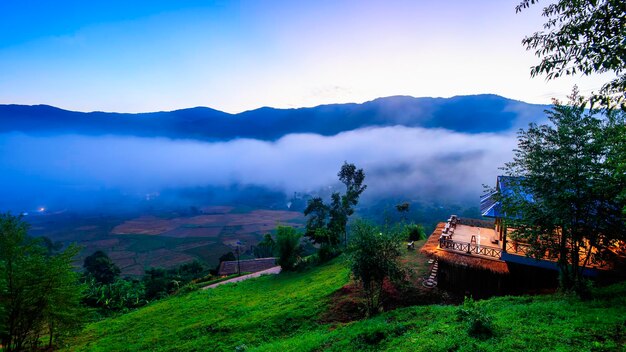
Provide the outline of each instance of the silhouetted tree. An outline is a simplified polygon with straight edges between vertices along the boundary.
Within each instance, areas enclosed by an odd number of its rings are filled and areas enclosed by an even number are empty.
[[[117,265],[109,258],[107,254],[100,250],[95,252],[91,255],[85,258],[83,266],[87,275],[91,276],[98,282],[104,284],[111,284],[120,276],[121,271]]]
[[[347,242],[347,234],[346,230],[348,219],[354,212],[354,208],[357,204],[360,196],[367,186],[363,184],[365,175],[362,169],[357,169],[355,165],[345,162],[338,174],[339,179],[346,187],[346,191],[343,195],[338,192],[334,192],[331,196],[331,201],[330,205],[326,205],[320,197],[316,197],[310,200],[304,212],[304,216],[308,216],[305,235],[316,243],[325,244],[332,246],[337,246],[343,238],[344,244]]]

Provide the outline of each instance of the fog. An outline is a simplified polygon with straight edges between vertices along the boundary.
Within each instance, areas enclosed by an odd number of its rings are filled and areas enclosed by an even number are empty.
[[[295,192],[315,192],[337,185],[337,172],[345,160],[365,170],[368,188],[364,195],[364,201],[385,197],[465,202],[475,200],[482,191],[482,184],[493,184],[499,167],[511,159],[516,140],[514,133],[492,134],[463,134],[440,129],[396,127],[358,129],[333,136],[309,134],[289,134],[274,142],[245,139],[211,143],[193,140],[178,140],[114,136],[87,136],[77,135],[35,136],[18,133],[0,134],[0,209],[40,205],[61,194],[66,201],[77,204],[83,202],[92,204],[105,194],[144,194],[170,189],[209,186],[250,185],[261,186],[291,194]]]

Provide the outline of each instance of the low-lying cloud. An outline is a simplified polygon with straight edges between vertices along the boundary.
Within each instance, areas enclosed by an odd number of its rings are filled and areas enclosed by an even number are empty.
[[[74,190],[79,197],[81,190],[116,189],[126,192],[152,192],[168,188],[239,184],[264,186],[290,193],[314,191],[337,183],[337,172],[345,160],[365,169],[368,190],[364,196],[369,199],[386,196],[400,196],[408,199],[440,197],[444,200],[467,200],[480,195],[483,184],[492,184],[500,166],[511,159],[516,140],[514,134],[463,134],[440,129],[397,127],[359,129],[328,137],[314,134],[290,134],[274,142],[245,139],[239,139],[226,142],[210,142],[115,136],[84,136],[80,135],[34,136],[16,133],[0,134],[0,191],[3,195],[0,206],[25,198],[41,196],[56,190]]]

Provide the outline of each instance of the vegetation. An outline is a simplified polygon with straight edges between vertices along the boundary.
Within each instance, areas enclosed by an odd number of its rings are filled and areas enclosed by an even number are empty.
[[[626,135],[616,138],[623,132],[624,116],[623,112],[609,111],[606,118],[599,117],[596,110],[587,110],[585,100],[574,90],[569,105],[564,105],[556,101],[552,110],[547,112],[552,125],[530,125],[528,129],[519,133],[519,143],[513,161],[507,164],[505,168],[508,175],[519,177],[509,185],[513,191],[503,195],[503,213],[515,215],[509,217],[508,222],[515,229],[512,238],[524,240],[532,246],[534,255],[541,257],[547,253],[557,259],[561,270],[562,284],[565,289],[586,287],[581,280],[584,267],[595,262],[602,262],[604,254],[611,254],[606,249],[618,240],[626,240],[626,229],[621,210],[626,204],[619,196],[625,189],[626,184],[620,179],[614,177],[616,165],[613,161],[618,149],[623,150],[626,143]]]
[[[380,228],[363,221],[356,221],[352,228],[351,237],[347,251],[348,261],[353,277],[361,285],[366,301],[366,316],[376,315],[382,306],[384,298],[384,284],[404,278],[404,274],[401,269],[399,260],[402,253],[401,248],[402,239],[400,233],[393,230]]]
[[[110,284],[116,281],[119,277],[121,271],[118,266],[114,264],[105,252],[101,251],[97,251],[85,258],[83,266],[86,277],[92,277],[97,283],[106,284]]]
[[[252,347],[303,332],[321,325],[317,320],[326,309],[329,296],[348,281],[347,269],[336,260],[329,264],[313,268],[305,273],[284,272],[279,275],[264,276],[260,278],[222,286],[213,289],[196,291],[185,295],[172,296],[118,317],[90,324],[82,333],[69,343],[70,351],[141,351],[145,350],[172,351],[210,350],[215,351],[232,351],[244,345]]]
[[[596,290],[592,301],[582,301],[575,296],[563,294],[539,296],[503,297],[473,302],[474,308],[437,305],[407,307],[384,313],[372,318],[345,324],[324,321],[320,317],[332,307],[329,297],[348,282],[348,272],[339,259],[303,273],[283,273],[164,299],[124,315],[91,324],[69,343],[70,351],[189,351],[198,350],[231,351],[236,349],[250,351],[381,351],[385,350],[406,351],[618,351],[623,348],[626,337],[623,318],[626,314],[626,283]],[[492,333],[490,337],[474,336],[469,331],[470,321],[480,317],[476,313],[489,319]],[[467,318],[461,316],[463,308],[469,311]]]
[[[73,269],[72,262],[78,251],[77,247],[71,246],[64,250],[51,253],[43,241],[27,237],[27,225],[21,218],[6,214],[0,214],[0,341],[6,352],[38,348],[43,342],[50,348],[62,338],[80,326],[82,313],[80,302],[82,287],[79,283],[79,276]],[[41,339],[47,337],[46,342]]]
[[[96,309],[97,314],[108,316],[114,313],[126,312],[145,305],[149,302],[166,297],[177,292],[183,287],[193,281],[198,282],[203,280],[197,278],[201,277],[208,272],[198,261],[184,264],[178,267],[169,269],[155,268],[148,269],[141,280],[119,277],[119,270],[104,252],[98,251],[86,258],[84,267],[88,268],[83,277],[86,287],[82,301],[85,306]],[[206,280],[211,280],[215,278],[210,276]]]
[[[272,257],[275,255],[276,247],[276,243],[270,234],[266,234],[263,240],[261,241],[254,247],[253,252],[256,258],[261,258]]]
[[[301,235],[293,227],[283,226],[278,226],[276,232],[276,245],[279,258],[277,262],[281,266],[283,270],[290,271],[295,269],[300,259],[301,251],[300,241]]]
[[[402,236],[401,236],[403,240],[412,241],[419,241],[427,238],[424,228],[421,224],[407,224],[402,227]]]
[[[346,187],[346,193],[342,195],[338,192],[333,192],[331,196],[331,203],[326,205],[320,197],[315,197],[310,199],[304,211],[304,215],[308,216],[305,235],[311,239],[314,243],[325,245],[332,247],[337,247],[342,240],[347,245],[347,223],[349,218],[354,212],[354,208],[357,204],[360,196],[367,186],[363,184],[365,177],[363,169],[357,169],[355,165],[345,162],[338,174],[339,179]]]
[[[622,0],[583,0],[579,1],[559,0],[551,3],[544,7],[542,15],[548,20],[543,26],[544,30],[523,39],[522,43],[526,46],[527,50],[534,50],[536,55],[541,58],[541,62],[530,70],[532,75],[546,74],[548,79],[553,79],[565,75],[574,75],[581,74],[586,75],[609,72],[614,73],[617,77],[604,85],[601,90],[606,103],[610,103],[607,99],[613,96],[623,105],[626,94],[626,41],[623,40],[626,35],[626,3]],[[539,0],[523,0],[516,8],[517,13],[540,1]]]

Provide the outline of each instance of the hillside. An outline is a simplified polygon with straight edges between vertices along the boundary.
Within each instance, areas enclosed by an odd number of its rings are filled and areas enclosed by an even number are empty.
[[[596,290],[594,300],[583,302],[573,296],[557,295],[512,297],[500,297],[478,302],[476,306],[493,319],[493,336],[481,339],[468,336],[466,322],[457,319],[459,307],[437,305],[408,307],[385,313],[374,318],[345,324],[321,322],[320,317],[328,308],[331,294],[348,282],[348,273],[340,259],[327,265],[302,273],[285,273],[170,298],[125,315],[91,324],[78,336],[69,342],[71,351],[275,351],[352,351],[375,350],[418,351],[615,351],[623,350],[626,336],[626,283]]]
[[[95,112],[86,113],[69,111],[46,105],[25,106],[21,105],[0,105],[0,132],[18,132],[49,135],[64,134],[101,135],[117,135],[178,138],[208,140],[228,140],[238,138],[251,138],[263,140],[274,140],[291,133],[313,133],[327,136],[366,127],[379,127],[399,125],[410,127],[441,128],[467,133],[496,132],[505,131],[524,126],[529,122],[541,120],[545,106],[529,104],[493,95],[486,94],[445,98],[418,98],[403,96],[381,98],[361,104],[336,104],[294,109],[278,109],[266,107],[237,114],[230,114],[209,108],[201,107],[165,112],[143,113],[136,114]]]

